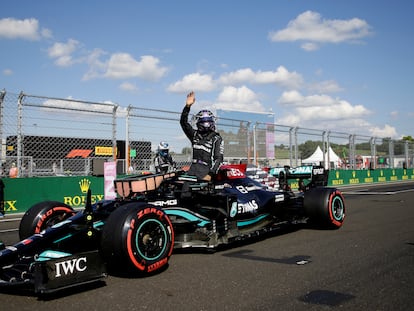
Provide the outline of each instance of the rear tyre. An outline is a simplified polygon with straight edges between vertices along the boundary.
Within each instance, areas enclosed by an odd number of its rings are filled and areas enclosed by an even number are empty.
[[[305,192],[304,198],[304,206],[307,216],[309,216],[311,223],[319,225],[323,228],[334,229],[340,228],[342,226],[345,216],[345,203],[342,194],[338,189],[332,188],[315,188]]]
[[[23,216],[20,223],[19,228],[19,233],[20,241],[34,234],[39,233],[44,230],[72,216],[76,213],[71,206],[65,204],[57,201],[43,201],[32,206]]]
[[[149,204],[129,203],[117,208],[109,217],[103,229],[101,243],[101,249],[103,257],[107,260],[110,268],[117,272],[124,271],[132,271],[140,273],[151,273],[166,267],[173,250],[174,242],[174,234],[172,225],[168,217],[163,210]]]

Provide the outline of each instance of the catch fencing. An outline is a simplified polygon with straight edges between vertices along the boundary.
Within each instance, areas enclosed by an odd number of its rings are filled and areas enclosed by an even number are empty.
[[[179,121],[181,111],[170,111],[131,106],[123,106],[116,103],[102,103],[33,95],[23,93],[17,94],[4,91],[0,91],[0,129],[1,149],[0,160],[1,166],[0,177],[64,176],[103,175],[104,162],[117,161],[117,174],[131,174],[153,169],[153,162],[158,145],[161,141],[169,143],[171,153],[178,167],[186,166],[192,161],[191,144],[180,128]],[[223,117],[218,112],[217,129],[222,136],[225,146],[225,161],[233,163],[250,163],[263,166],[297,166],[305,163],[312,164],[321,164],[326,167],[338,169],[352,169],[413,167],[414,142],[408,141],[396,140],[349,133],[293,127],[266,122],[258,122],[253,114],[242,120],[228,117],[231,113]]]

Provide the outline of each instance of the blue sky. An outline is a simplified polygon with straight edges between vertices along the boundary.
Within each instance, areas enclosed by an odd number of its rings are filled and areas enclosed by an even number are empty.
[[[274,112],[276,124],[338,131],[372,136],[400,138],[406,135],[414,136],[414,94],[413,1],[359,1],[266,0],[154,1],[95,1],[82,0],[40,1],[7,0],[2,2],[0,15],[0,88],[16,94],[22,91],[29,94],[103,102],[113,102],[125,107],[129,105],[175,111],[181,111],[187,93],[193,89],[196,93],[196,108],[227,109],[242,111]]]

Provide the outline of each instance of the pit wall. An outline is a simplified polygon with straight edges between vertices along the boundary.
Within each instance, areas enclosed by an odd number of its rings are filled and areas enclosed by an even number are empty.
[[[33,205],[39,202],[49,200],[63,202],[75,208],[80,208],[85,206],[87,189],[91,189],[93,203],[104,199],[104,178],[92,176],[77,176],[75,177],[50,177],[28,178],[3,178],[4,188],[4,198],[3,203],[6,217],[15,214],[23,213]],[[405,169],[398,168],[396,169],[356,170],[331,170],[329,173],[328,186],[337,187],[353,185],[381,183],[414,180],[414,168]],[[297,182],[293,181],[292,188],[297,188]]]

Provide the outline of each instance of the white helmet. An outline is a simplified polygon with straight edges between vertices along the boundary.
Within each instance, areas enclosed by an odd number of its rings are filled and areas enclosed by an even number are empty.
[[[158,146],[158,154],[162,156],[164,156],[168,155],[169,149],[169,144],[167,142],[163,142],[162,140]]]

